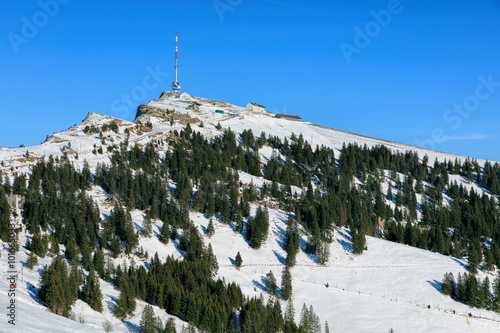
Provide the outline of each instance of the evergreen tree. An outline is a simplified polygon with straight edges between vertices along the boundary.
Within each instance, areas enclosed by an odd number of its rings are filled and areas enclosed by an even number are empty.
[[[319,246],[317,250],[317,259],[319,264],[325,264],[329,259],[330,254],[329,245],[327,242],[320,241]]]
[[[210,266],[211,276],[214,277],[216,276],[218,271],[219,267],[217,260],[217,258],[214,253],[212,248],[211,243],[210,243],[207,250],[206,259]]]
[[[235,258],[235,263],[237,267],[241,267],[243,261],[241,257],[239,250]]]
[[[285,324],[290,323],[294,323],[295,312],[293,304],[294,303],[290,300],[287,305],[284,318]]]
[[[207,235],[210,237],[214,235],[215,231],[212,218],[210,218],[209,221],[206,231]]]
[[[275,295],[276,295],[277,290],[277,286],[276,279],[272,271],[269,271],[266,275],[265,281],[265,285],[267,292],[274,296]]]
[[[77,300],[79,296],[79,288],[84,282],[84,274],[82,270],[77,264],[76,260],[74,260],[71,264],[71,270],[69,275],[68,286],[68,300],[69,298],[71,304]]]
[[[310,318],[309,310],[304,302],[301,312],[300,317],[300,325],[299,323],[300,332],[306,333],[310,333],[314,332],[312,330]]]
[[[366,241],[365,236],[362,232],[363,231],[358,230],[355,228],[351,228],[351,235],[353,246],[353,250],[354,254],[362,254],[364,250]]]
[[[102,312],[102,292],[101,294],[99,279],[95,275],[94,271],[90,271],[87,278],[86,282],[82,290],[82,300],[86,302],[93,309],[98,312]]]
[[[135,310],[136,303],[133,292],[133,287],[130,282],[125,282],[122,289],[115,308],[115,315],[117,318],[124,319],[127,315]]]
[[[140,323],[140,332],[143,333],[156,333],[157,331],[157,324],[155,315],[153,307],[148,304],[144,307]]]
[[[54,313],[68,317],[72,299],[70,298],[65,289],[68,281],[68,275],[66,263],[58,255],[52,262],[49,267],[45,266],[45,269],[42,274],[41,286],[39,292],[39,297],[48,308]]]
[[[164,222],[161,230],[160,233],[159,239],[162,243],[167,244],[168,244],[171,233],[169,225],[165,222]]]
[[[168,319],[166,323],[164,332],[167,333],[177,333],[174,319],[172,317]]]
[[[28,258],[26,262],[28,268],[31,270],[35,267],[34,266],[38,264],[38,260],[37,256],[32,253],[34,252],[31,252],[28,256]]]
[[[294,266],[296,262],[296,255],[299,250],[299,236],[297,228],[296,223],[289,213],[287,223],[287,228],[285,238],[285,243],[284,247],[287,254],[286,259],[286,265],[290,267]]]
[[[476,275],[478,266],[480,263],[482,258],[481,251],[481,245],[479,241],[480,240],[475,240],[469,245],[468,252],[468,258],[469,262],[468,267],[470,272]]]
[[[454,277],[452,273],[451,272],[449,273],[445,273],[443,278],[441,290],[443,294],[451,296],[454,299],[456,296],[456,290]]]
[[[141,231],[141,235],[145,237],[151,237],[152,233],[152,227],[151,218],[149,214],[146,214],[145,218],[144,219]]]
[[[41,236],[38,234],[34,234],[32,239],[31,246],[31,250],[37,255],[42,258],[45,257],[45,247],[42,240]]]
[[[4,192],[4,187],[0,186],[0,239],[1,239],[5,242],[9,242],[9,235],[10,217],[11,213],[10,212],[10,207],[8,203],[8,199],[5,190]],[[10,191],[10,186],[9,189]]]
[[[281,288],[282,296],[283,300],[288,300],[291,298],[292,294],[292,278],[291,273],[288,267],[284,266],[282,273]]]
[[[493,292],[492,305],[492,309],[497,312],[500,312],[500,271],[495,278],[493,282]]]
[[[94,253],[93,260],[93,265],[96,272],[101,278],[104,278],[105,274],[104,263],[104,254],[102,250],[101,249],[97,249]]]

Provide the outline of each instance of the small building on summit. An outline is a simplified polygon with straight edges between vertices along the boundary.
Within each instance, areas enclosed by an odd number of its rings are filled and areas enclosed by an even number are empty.
[[[274,118],[283,119],[294,121],[302,121],[301,117],[293,115],[281,114],[276,114]]]
[[[246,107],[247,112],[255,113],[259,113],[263,114],[267,112],[266,109],[266,107],[255,103],[248,103]]]

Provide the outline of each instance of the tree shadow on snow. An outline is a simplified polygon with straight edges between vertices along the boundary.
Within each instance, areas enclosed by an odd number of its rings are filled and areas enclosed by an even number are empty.
[[[133,333],[137,332],[138,333],[140,330],[140,326],[136,324],[132,323],[129,321],[123,320],[123,322],[127,328],[129,332],[133,332]]]
[[[256,287],[260,289],[261,291],[266,292],[267,292],[265,285],[265,277],[261,277],[261,282],[259,282],[256,280],[252,280],[252,284]]]
[[[237,266],[235,259],[234,259],[230,257],[228,257],[228,258],[232,265]]]
[[[353,248],[352,241],[350,233],[350,231],[344,230],[339,230],[337,231],[341,237],[342,238],[338,239],[338,242],[346,252],[353,253]]]
[[[439,292],[441,293],[442,287],[443,284],[441,282],[434,279],[435,280],[429,281],[428,279],[427,283],[428,283]]]
[[[286,265],[286,258],[281,255],[274,250],[273,251],[273,252],[278,260],[279,260],[280,263],[284,265],[285,263]]]
[[[117,300],[117,298],[108,294],[107,296],[111,299],[109,300],[107,300],[106,303],[108,308],[111,313],[115,313],[114,312],[116,306]]]
[[[285,245],[286,235],[286,231],[281,227],[277,225],[276,226],[277,230],[273,230],[273,232],[276,237],[276,241],[281,248],[284,249]]]
[[[202,225],[200,225],[201,228],[204,235],[207,235],[207,227],[206,227]]]
[[[26,284],[28,291],[29,296],[36,302],[41,305],[45,305],[43,303],[38,296],[38,293],[39,289],[29,282],[26,282]]]
[[[462,267],[468,270],[468,266],[467,265],[464,261],[464,260],[459,259],[455,257],[451,257],[451,259],[457,263]]]
[[[307,255],[309,259],[315,263],[318,263],[318,259],[316,255],[312,254],[306,252],[307,245],[307,241],[301,237],[299,235],[299,247],[302,252]],[[286,258],[285,261],[286,263]]]

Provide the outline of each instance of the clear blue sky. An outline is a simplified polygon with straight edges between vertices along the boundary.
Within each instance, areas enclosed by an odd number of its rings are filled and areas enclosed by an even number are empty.
[[[442,151],[491,160],[500,159],[500,0],[426,0],[376,1],[330,0],[326,1],[266,0],[124,1],[64,0],[19,1],[4,0],[0,2],[0,146],[34,145],[42,142],[47,134],[65,129],[79,122],[91,111],[133,120],[137,105],[159,97],[163,90],[170,90],[173,79],[175,31],[179,30],[179,79],[183,90],[193,95],[226,101],[243,106],[250,101],[265,105],[270,111],[299,115],[305,120],[342,130],[394,141],[434,148]],[[123,95],[132,95],[127,102]]]

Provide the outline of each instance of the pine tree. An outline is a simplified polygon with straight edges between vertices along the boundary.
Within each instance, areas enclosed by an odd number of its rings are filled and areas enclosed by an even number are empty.
[[[206,259],[210,266],[210,269],[212,277],[215,277],[217,274],[219,267],[217,260],[217,258],[214,253],[212,247],[210,242],[207,250]]]
[[[475,240],[469,245],[468,252],[468,258],[469,262],[468,266],[469,270],[472,274],[476,274],[477,272],[478,265],[480,264],[482,258],[481,251],[481,245],[479,241],[480,240]]]
[[[115,316],[118,318],[123,319],[127,317],[127,315],[135,310],[136,304],[132,289],[132,286],[130,282],[125,282],[122,289],[115,308]]]
[[[94,271],[92,269],[88,275],[86,282],[82,290],[82,300],[86,302],[93,309],[98,312],[102,312],[102,292],[101,294],[99,279],[95,275]]]
[[[243,261],[241,257],[239,250],[235,258],[235,263],[237,267],[241,267]]]
[[[28,258],[26,262],[28,268],[31,270],[35,267],[34,266],[38,264],[38,260],[37,256],[32,253],[34,252],[31,252],[28,256]]]
[[[362,232],[356,228],[351,228],[351,235],[353,246],[353,250],[354,254],[362,254],[364,250],[366,241],[365,236]]]
[[[166,323],[164,332],[167,333],[177,333],[174,319],[171,316],[167,321]]]
[[[490,281],[487,275],[482,282],[480,288],[480,299],[481,307],[488,309],[491,307],[492,303],[492,299],[490,296]]]
[[[483,269],[487,271],[491,271],[493,269],[495,260],[493,253],[491,250],[492,249],[488,249],[484,251],[485,261],[484,266],[483,264]]]
[[[171,233],[169,225],[165,222],[164,222],[161,230],[160,233],[159,239],[162,243],[167,244],[168,244]]]
[[[294,266],[296,262],[296,255],[299,250],[299,236],[297,228],[296,223],[289,213],[287,223],[287,227],[285,239],[285,243],[284,247],[287,254],[286,259],[286,265],[290,267]]]
[[[265,281],[265,285],[266,289],[272,296],[276,295],[277,290],[277,286],[276,279],[272,271],[269,271],[266,275]]]
[[[497,312],[500,312],[500,271],[495,278],[493,282],[493,294],[492,305],[492,309]]]
[[[455,299],[456,295],[456,290],[454,277],[452,273],[451,272],[449,273],[445,273],[443,278],[441,290],[443,294],[448,295]]]
[[[291,298],[292,294],[292,278],[290,270],[287,266],[284,266],[282,273],[281,288],[282,296],[283,300],[288,300]]]
[[[294,323],[295,312],[293,304],[292,300],[288,301],[287,307],[286,307],[284,319],[285,323]]]
[[[34,234],[32,239],[31,246],[31,250],[37,255],[42,258],[45,257],[44,245],[42,239],[39,234]]]
[[[0,186],[0,239],[4,240],[6,242],[10,241],[9,240],[9,235],[10,215],[11,215],[10,211],[10,207],[8,203],[8,199],[5,191],[3,186]],[[10,188],[9,186],[9,190],[10,192]]]
[[[51,311],[57,314],[68,317],[71,304],[71,299],[66,292],[64,288],[66,287],[68,280],[68,273],[66,264],[58,255],[52,262],[49,267],[46,266],[42,274],[41,286],[39,292],[39,297]]]
[[[68,286],[68,297],[71,304],[77,300],[79,296],[79,287],[83,284],[84,280],[84,275],[82,270],[77,264],[76,260],[74,260],[71,264],[71,270],[69,275]]]
[[[144,219],[141,231],[141,235],[145,237],[151,237],[152,233],[152,227],[151,218],[149,214],[146,214],[145,218]]]
[[[214,235],[215,231],[213,223],[213,219],[211,218],[210,218],[206,231],[207,235],[210,237]]]
[[[104,278],[105,273],[104,266],[104,254],[102,250],[100,249],[99,249],[95,251],[93,258],[93,265],[96,272],[101,278]]]
[[[300,322],[299,327],[301,332],[306,333],[312,333],[312,327],[311,327],[309,311],[305,303],[304,303],[301,311],[300,318]]]
[[[317,250],[317,259],[319,264],[325,264],[329,259],[330,254],[329,245],[327,242],[320,241],[319,246]]]
[[[144,307],[140,323],[140,332],[143,333],[156,333],[157,331],[157,326],[156,319],[153,307],[149,304]]]
[[[325,321],[325,325],[324,330],[325,333],[330,333],[328,323],[329,322]]]

